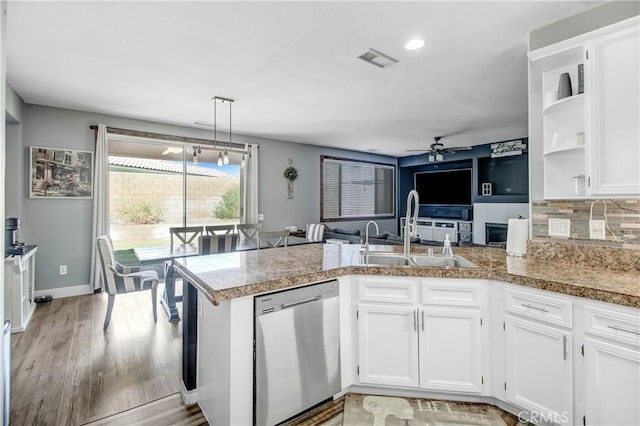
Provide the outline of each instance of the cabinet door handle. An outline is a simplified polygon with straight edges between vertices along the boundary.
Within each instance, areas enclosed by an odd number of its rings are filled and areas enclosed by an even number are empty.
[[[563,359],[566,360],[567,358],[567,340],[568,340],[566,335],[563,335]]]
[[[532,309],[546,313],[550,312],[547,309],[541,308],[534,306],[533,306],[529,304],[524,304],[524,302],[521,306]]]
[[[609,325],[608,328],[618,331],[629,333],[640,336],[640,332],[638,332],[631,330],[624,329],[616,326],[613,326]]]
[[[417,311],[416,309],[413,313],[413,325],[414,331],[417,331]]]
[[[421,326],[423,333],[425,329],[424,320],[424,311],[421,311]]]

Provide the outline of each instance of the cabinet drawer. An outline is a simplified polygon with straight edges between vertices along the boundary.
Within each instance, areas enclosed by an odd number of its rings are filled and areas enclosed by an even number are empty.
[[[423,280],[421,290],[421,299],[420,303],[426,305],[441,305],[471,307],[479,307],[481,303],[480,300],[480,289],[481,283],[476,283],[465,280],[447,279],[445,280]]]
[[[405,279],[359,278],[359,297],[360,301],[387,303],[400,304],[414,304],[416,296],[416,283]]]
[[[530,292],[516,290],[507,288],[505,291],[505,306],[507,311],[546,322],[570,328],[572,327],[572,302],[558,298],[546,296]]]
[[[614,340],[635,345],[640,347],[640,312],[636,315],[619,312],[587,305],[584,307],[585,325],[585,332],[591,334],[608,338]]]

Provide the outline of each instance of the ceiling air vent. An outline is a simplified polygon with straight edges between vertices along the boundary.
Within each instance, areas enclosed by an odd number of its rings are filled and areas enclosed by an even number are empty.
[[[371,64],[376,66],[380,68],[385,68],[394,64],[399,61],[374,49],[370,48],[368,51],[358,57],[360,59]]]

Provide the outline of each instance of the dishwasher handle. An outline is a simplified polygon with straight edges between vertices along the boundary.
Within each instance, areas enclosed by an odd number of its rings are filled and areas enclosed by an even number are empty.
[[[300,305],[320,300],[321,298],[320,296],[316,296],[311,298],[300,301],[293,302],[284,304],[281,304],[280,309],[282,310],[294,307]]]

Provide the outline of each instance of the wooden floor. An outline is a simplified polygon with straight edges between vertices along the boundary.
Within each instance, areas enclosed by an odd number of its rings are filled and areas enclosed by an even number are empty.
[[[48,425],[60,424],[79,425],[139,406],[179,392],[181,372],[181,322],[169,323],[164,312],[158,306],[158,322],[154,323],[151,312],[151,293],[147,291],[117,296],[110,325],[107,330],[102,330],[108,296],[100,294],[58,299],[49,304],[39,305],[25,332],[11,335],[11,425],[29,424]]]
[[[188,407],[183,405],[179,394],[174,394],[169,396],[133,409],[89,423],[86,426],[104,426],[127,425],[148,426],[167,425],[178,426],[200,426],[208,424],[202,412],[197,404]]]

